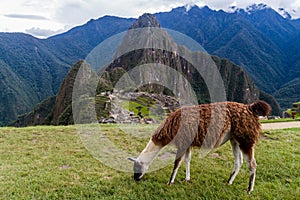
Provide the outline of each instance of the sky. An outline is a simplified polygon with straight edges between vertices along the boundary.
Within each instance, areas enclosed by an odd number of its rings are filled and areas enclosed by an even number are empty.
[[[255,3],[264,3],[275,9],[284,8],[292,14],[296,18],[300,18],[300,0],[222,0],[109,0],[50,0],[46,1],[36,0],[1,0],[0,13],[0,32],[21,32],[30,34],[40,38],[45,38],[49,36],[64,32],[75,26],[81,25],[92,19],[97,19],[105,15],[110,15],[124,17],[132,17],[136,18],[144,13],[152,13],[169,11],[173,8],[190,4],[194,4],[200,6],[208,5],[211,9],[220,10],[220,9],[227,10],[229,6],[235,6],[243,8]]]

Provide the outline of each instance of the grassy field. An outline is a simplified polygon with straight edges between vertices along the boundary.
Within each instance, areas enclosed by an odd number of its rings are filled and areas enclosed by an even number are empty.
[[[291,129],[265,132],[256,149],[256,158],[258,166],[256,183],[253,194],[248,195],[246,191],[248,184],[248,167],[244,164],[233,185],[227,187],[226,183],[233,166],[233,158],[229,143],[220,148],[204,158],[199,158],[197,149],[194,150],[191,165],[191,182],[185,182],[184,164],[180,169],[174,185],[170,186],[166,185],[172,170],[172,165],[160,170],[146,174],[143,180],[139,182],[134,181],[131,173],[120,172],[104,165],[90,154],[83,145],[73,125],[65,127],[39,127],[17,128],[0,128],[0,199],[133,199],[256,199],[300,199],[300,176],[299,172],[300,166],[300,129]],[[111,137],[114,142],[129,151],[139,151],[146,145],[148,138],[137,140],[124,133],[119,132],[109,125],[105,126],[106,135]],[[145,126],[136,126],[136,131],[143,131]]]
[[[296,119],[288,118],[280,118],[276,119],[269,119],[271,120],[264,119],[259,121],[262,123],[272,123],[283,122],[287,122],[300,121],[300,118],[294,118]]]

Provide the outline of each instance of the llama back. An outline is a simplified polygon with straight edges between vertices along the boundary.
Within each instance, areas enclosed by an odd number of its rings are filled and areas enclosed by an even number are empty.
[[[152,137],[152,141],[156,144],[164,146],[170,143],[174,144],[175,146],[180,147],[184,149],[190,146],[197,146],[199,147],[203,145],[204,148],[212,148],[219,144],[226,133],[230,130],[231,124],[227,122],[231,119],[229,119],[229,113],[226,109],[227,102],[223,102],[223,103],[205,104],[197,106],[183,107],[170,114],[168,118],[161,124]],[[209,132],[209,136],[207,139],[206,137]]]
[[[166,120],[159,126],[152,137],[153,142],[158,145],[164,146],[172,142],[176,147],[200,146],[207,148],[211,148],[216,147],[222,144],[226,135],[229,131],[232,132],[239,141],[251,140],[254,143],[256,143],[261,133],[261,126],[258,117],[260,114],[265,116],[269,114],[271,110],[270,106],[265,102],[260,100],[248,105],[234,102],[225,102],[186,107],[181,108],[170,114]],[[206,137],[208,133],[210,137]]]

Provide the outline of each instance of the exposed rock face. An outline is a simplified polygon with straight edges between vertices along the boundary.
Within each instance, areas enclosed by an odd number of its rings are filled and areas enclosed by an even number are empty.
[[[157,19],[154,15],[145,13],[145,15],[144,13],[141,17],[140,16],[138,20],[134,22],[132,26],[129,28],[132,29],[148,27],[155,27],[160,28],[160,25]]]
[[[221,74],[226,92],[226,99],[229,101],[235,101],[243,103],[250,103],[259,99],[260,93],[259,89],[256,87],[253,81],[243,69],[226,59],[221,59],[216,56],[210,56],[203,52],[190,53],[189,50],[182,46],[176,44],[168,33],[163,31],[158,31],[155,29],[146,29],[145,31],[127,35],[120,46],[120,49],[133,46],[137,43],[141,46],[148,47],[150,43],[158,47],[163,47],[169,50],[149,48],[146,48],[134,50],[126,54],[122,55],[117,59],[108,67],[108,71],[112,71],[121,68],[124,70],[123,74],[133,69],[137,66],[145,65],[149,63],[156,63],[171,67],[183,75],[182,78],[174,78],[172,85],[174,85],[176,91],[184,91],[185,89],[181,87],[184,85],[184,78],[186,78],[193,88],[197,96],[198,103],[209,103],[211,99],[205,80],[204,73],[200,74],[199,71],[207,71],[207,68],[213,63],[218,69],[217,73]],[[134,24],[132,28],[156,27],[160,27],[160,26],[155,17],[149,14],[143,14]],[[146,79],[150,76],[155,77],[160,80],[164,80],[168,79],[169,73],[167,70],[162,73],[155,70],[145,69],[144,73],[140,73],[137,79],[141,80]],[[139,91],[145,91],[157,93],[171,94],[165,88],[160,85],[150,84],[139,89]],[[182,55],[190,55],[190,54],[203,62],[202,66],[194,66],[189,61],[182,57]],[[119,80],[111,80],[113,85]],[[137,83],[134,79],[132,82]]]
[[[53,115],[52,124],[58,125],[59,124],[68,124],[73,121],[73,117],[69,113],[72,109],[72,103],[71,105],[72,99],[72,95],[74,83],[77,73],[80,68],[84,62],[83,61],[79,61],[71,68],[66,77],[63,81],[59,91],[56,97],[56,102],[55,106],[53,110]],[[62,122],[65,121],[65,123]]]

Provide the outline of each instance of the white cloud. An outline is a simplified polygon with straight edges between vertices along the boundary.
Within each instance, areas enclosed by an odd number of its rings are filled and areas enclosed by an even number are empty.
[[[230,6],[235,6],[243,8],[254,3],[264,3],[275,9],[282,7],[289,11],[295,10],[297,12],[292,14],[296,17],[300,17],[300,0],[281,0],[277,1],[273,0],[208,0],[109,0],[50,0],[46,1],[34,0],[16,0],[12,1],[2,1],[0,9],[0,31],[14,31],[25,32],[29,30],[30,34],[37,33],[40,28],[40,33],[44,30],[48,30],[48,32],[60,30],[60,29],[64,30],[66,26],[71,27],[85,23],[92,18],[96,19],[105,15],[112,15],[124,17],[134,17],[136,18],[146,12],[151,13],[169,11],[173,8],[191,3],[200,6],[208,5],[211,8],[217,10],[222,9],[226,10]]]
[[[39,20],[47,20],[47,18],[43,16],[36,15],[24,14],[7,14],[3,16],[6,16],[4,17],[15,18],[24,19]]]
[[[48,29],[41,29],[37,27],[34,27],[30,29],[25,29],[26,33],[33,35],[40,38],[44,38],[60,33],[64,32],[66,30],[62,29],[56,30],[56,31]]]

